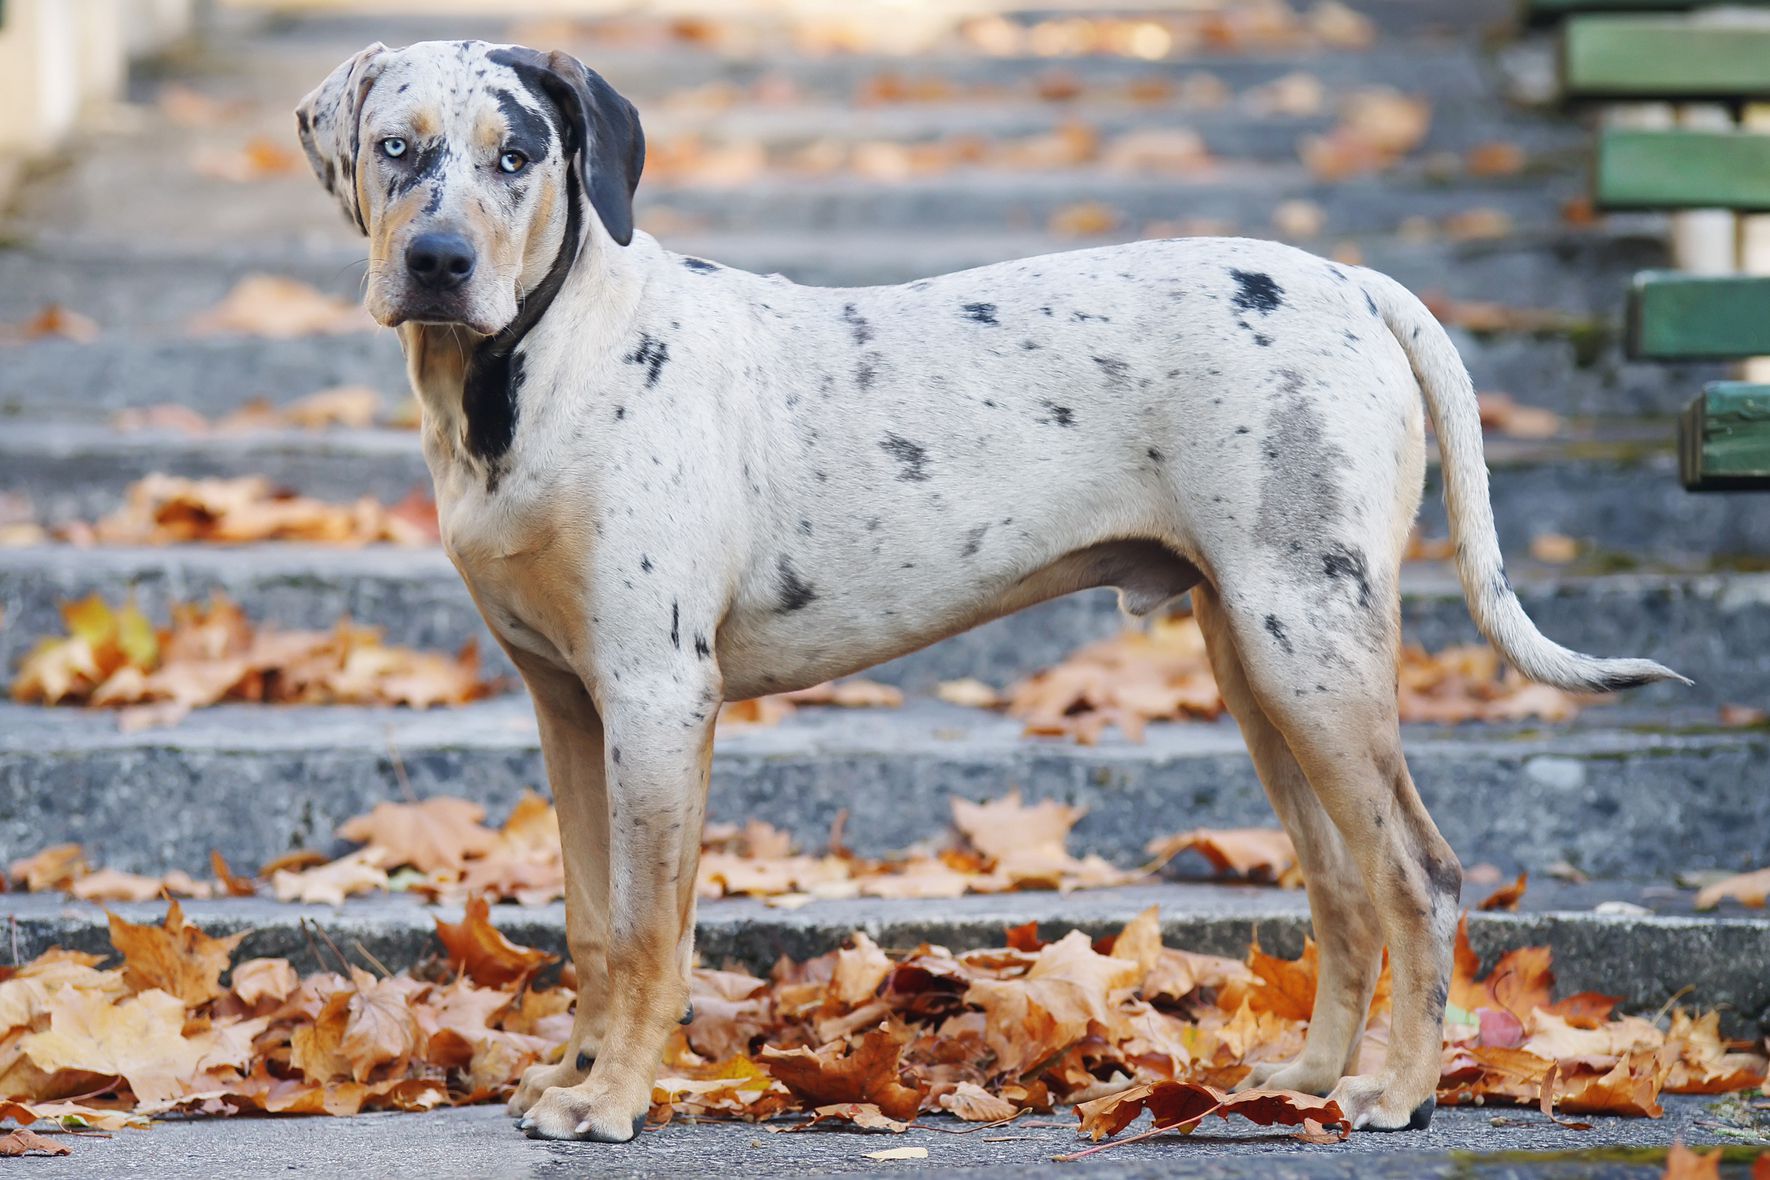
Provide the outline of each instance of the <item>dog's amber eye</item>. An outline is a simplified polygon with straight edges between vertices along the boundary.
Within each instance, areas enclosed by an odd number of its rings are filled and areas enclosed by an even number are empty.
[[[529,161],[522,153],[514,151],[507,151],[500,156],[498,166],[501,171],[508,174],[516,174],[523,170]]]
[[[407,152],[407,142],[404,138],[396,137],[390,137],[382,140],[380,145],[385,155],[396,159],[401,157]]]

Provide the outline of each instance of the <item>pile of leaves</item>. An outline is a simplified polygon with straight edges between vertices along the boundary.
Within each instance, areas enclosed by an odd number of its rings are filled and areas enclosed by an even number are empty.
[[[371,1109],[416,1110],[495,1099],[507,1094],[522,1069],[555,1049],[570,1032],[570,987],[532,988],[528,981],[555,957],[512,944],[490,926],[483,902],[458,923],[438,922],[438,934],[450,957],[415,974],[363,969],[336,953],[340,969],[300,977],[286,959],[258,957],[229,965],[245,932],[215,939],[187,922],[174,900],[162,925],[134,924],[112,914],[109,936],[122,962],[107,969],[102,955],[54,948],[21,967],[0,969],[0,1118],[113,1129],[171,1110],[223,1115],[241,1112],[348,1115]]]
[[[1185,616],[1155,620],[1149,625],[1083,647],[1058,664],[1010,687],[1004,694],[973,680],[941,685],[940,696],[956,704],[1001,708],[1024,722],[1029,735],[1070,737],[1083,744],[1096,744],[1109,726],[1117,726],[1130,740],[1141,740],[1148,722],[1219,718],[1225,711],[1196,619]],[[1411,644],[1403,647],[1399,678],[1401,719],[1445,723],[1568,719],[1594,699],[1530,682],[1502,665],[1498,653],[1488,646],[1460,646],[1433,653]]]
[[[845,947],[802,963],[782,959],[765,978],[734,969],[693,972],[694,1022],[673,1032],[653,1095],[652,1123],[683,1116],[761,1120],[792,1114],[879,1130],[901,1130],[923,1113],[949,1112],[971,1122],[994,1122],[1075,1102],[1079,1132],[1097,1139],[1117,1133],[1148,1109],[1159,1127],[1189,1128],[1208,1113],[1300,1127],[1309,1139],[1343,1138],[1350,1128],[1326,1099],[1271,1091],[1226,1096],[1253,1064],[1295,1054],[1309,1019],[1318,961],[1311,945],[1293,962],[1253,946],[1245,962],[1164,947],[1154,909],[1098,941],[1078,931],[1046,943],[1032,924],[1007,931],[1006,946],[960,953],[927,944],[893,955],[856,932]],[[436,921],[446,957],[391,974],[359,946],[360,966],[317,928],[338,967],[300,977],[286,959],[248,959],[227,970],[243,933],[216,939],[187,923],[175,902],[160,927],[110,918],[120,965],[105,967],[101,956],[56,949],[0,976],[0,1118],[114,1128],[162,1112],[350,1114],[369,1109],[414,1110],[502,1099],[528,1064],[555,1056],[569,1031],[573,976],[568,965],[550,986],[542,973],[554,956],[511,943],[490,924],[487,904],[474,900],[459,923]],[[1657,1116],[1661,1093],[1719,1093],[1762,1085],[1765,1058],[1721,1038],[1716,1017],[1673,1011],[1664,1022],[1612,1016],[1613,999],[1586,993],[1555,1002],[1546,948],[1526,948],[1505,954],[1486,977],[1459,931],[1439,1101],[1537,1105],[1566,1112]],[[1374,999],[1360,1068],[1368,1069],[1388,1037],[1388,973]]]
[[[385,543],[406,546],[429,546],[439,541],[435,504],[425,492],[417,489],[392,507],[366,495],[349,504],[331,503],[277,488],[262,476],[194,479],[155,473],[130,485],[121,508],[91,524],[78,523],[61,526],[53,532],[57,539],[79,545],[243,544],[273,541],[346,546]]]
[[[953,831],[947,841],[880,858],[864,858],[842,845],[839,829],[822,855],[801,854],[787,834],[761,821],[709,825],[704,837],[698,884],[701,897],[761,896],[780,907],[851,897],[932,898],[1023,890],[1095,888],[1130,883],[1182,852],[1192,850],[1231,875],[1272,880],[1295,873],[1295,856],[1281,832],[1263,830],[1197,831],[1152,842],[1153,865],[1121,871],[1097,856],[1078,857],[1067,850],[1068,836],[1085,810],[1048,800],[1027,805],[1014,793],[986,803],[953,800]],[[446,795],[409,803],[385,802],[339,826],[338,837],[361,846],[336,859],[311,851],[290,852],[262,867],[256,880],[238,876],[216,853],[214,883],[178,871],[157,877],[89,867],[79,844],[56,845],[9,865],[12,886],[31,891],[62,891],[92,901],[142,901],[166,894],[181,896],[252,895],[265,888],[281,901],[339,905],[349,896],[391,889],[458,904],[475,895],[539,906],[564,895],[557,812],[542,796],[528,791],[499,828],[486,826],[483,806]]]
[[[285,429],[322,430],[334,428],[365,429],[376,425],[382,418],[383,398],[379,391],[368,386],[348,385],[323,389],[280,405],[260,396],[248,399],[239,408],[213,420],[183,404],[169,403],[126,409],[113,416],[112,425],[120,431],[173,430],[196,436]],[[387,424],[404,427],[416,426],[415,403],[407,400]]]
[[[170,627],[156,629],[132,602],[115,611],[97,594],[61,607],[68,636],[42,640],[23,660],[10,692],[21,703],[121,708],[125,727],[173,723],[191,709],[231,701],[285,704],[395,704],[418,708],[462,704],[488,696],[501,686],[481,675],[475,644],[470,640],[455,656],[385,645],[377,629],[358,626],[344,618],[330,631],[286,631],[254,626],[237,604],[217,593],[207,605],[173,604]]]

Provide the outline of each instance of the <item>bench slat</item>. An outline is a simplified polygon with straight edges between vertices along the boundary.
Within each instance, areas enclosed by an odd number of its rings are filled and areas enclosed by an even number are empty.
[[[1605,129],[1598,138],[1594,167],[1594,198],[1601,209],[1639,209],[1726,208],[1747,211],[1770,211],[1770,135],[1723,131]]]
[[[1523,7],[1527,18],[1534,23],[1545,23],[1580,15],[1602,13],[1650,13],[1687,12],[1695,9],[1714,6],[1718,0],[1524,0]],[[1770,7],[1770,0],[1726,0],[1727,6],[1737,8]]]
[[[1675,16],[1597,15],[1569,19],[1563,30],[1561,70],[1563,94],[1569,98],[1706,99],[1752,99],[1770,96],[1770,27],[1706,22]]]
[[[1706,385],[1702,394],[1691,403],[1680,420],[1680,470],[1682,485],[1694,491],[1770,489],[1770,386],[1735,382],[1717,382]]]
[[[1701,276],[1672,271],[1648,271],[1637,274],[1630,294],[1626,336],[1627,353],[1634,359],[1725,359],[1770,355],[1770,277],[1742,276]]]

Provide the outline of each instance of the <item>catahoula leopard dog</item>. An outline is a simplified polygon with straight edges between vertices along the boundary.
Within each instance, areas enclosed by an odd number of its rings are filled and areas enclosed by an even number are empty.
[[[1207,238],[1148,241],[1014,261],[894,286],[819,289],[670,252],[633,225],[644,140],[635,108],[571,55],[475,42],[430,42],[396,50],[374,44],[338,67],[298,108],[298,131],[317,173],[371,246],[366,305],[404,346],[447,553],[531,692],[563,839],[568,943],[580,986],[572,1034],[559,1062],[527,1070],[510,1107],[531,1136],[625,1142],[642,1126],[665,1039],[687,1009],[698,855],[719,705],[849,674],[1038,602],[1085,588],[1114,587],[1136,617],[1190,592],[1218,684],[1302,863],[1320,956],[1318,994],[1300,1057],[1253,1071],[1247,1084],[1331,1094],[1358,1128],[1422,1128],[1432,1114],[1461,871],[1412,784],[1398,728],[1399,564],[1423,492],[1426,412],[1436,428],[1460,582],[1479,630],[1527,677],[1578,691],[1615,690],[1677,675],[1646,659],[1596,659],[1553,644],[1531,624],[1506,578],[1490,506],[1475,396],[1455,348],[1423,304],[1389,277],[1265,241]],[[1382,1069],[1350,1077],[1385,945],[1394,971],[1392,1026]]]

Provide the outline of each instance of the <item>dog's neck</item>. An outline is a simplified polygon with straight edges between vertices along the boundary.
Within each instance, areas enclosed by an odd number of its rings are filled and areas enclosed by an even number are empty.
[[[544,306],[531,296],[516,328],[490,337],[460,325],[408,323],[398,327],[410,382],[420,404],[426,456],[453,465],[465,462],[485,478],[488,490],[495,490],[503,456],[512,443],[521,408],[521,393],[531,372],[525,356],[530,337],[564,331],[578,341],[625,340],[644,287],[644,265],[638,255],[658,249],[650,238],[639,234],[628,248],[617,245],[602,232],[593,232],[581,251],[544,296]]]

